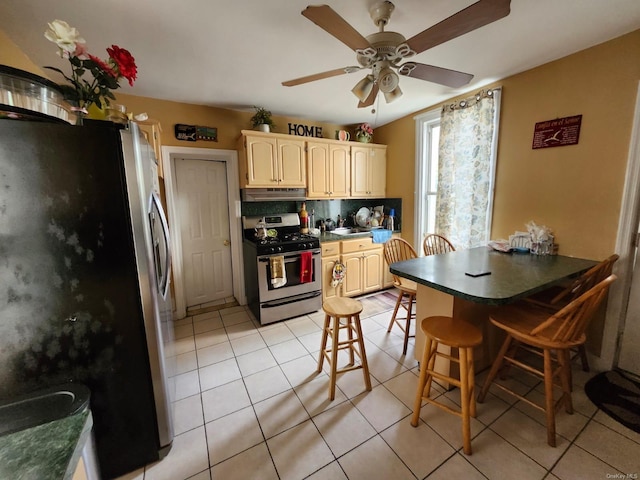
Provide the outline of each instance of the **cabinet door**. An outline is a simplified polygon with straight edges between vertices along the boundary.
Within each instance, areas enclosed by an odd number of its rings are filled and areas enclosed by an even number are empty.
[[[375,197],[380,197],[382,198],[386,196],[386,148],[382,147],[372,147],[369,151],[369,169],[368,173],[369,177],[369,195]]]
[[[346,268],[345,276],[343,280],[342,291],[344,296],[353,296],[361,294],[363,290],[362,272],[363,273],[362,253],[354,253],[352,254],[348,254],[342,255],[342,261]]]
[[[333,297],[339,296],[340,287],[333,287],[331,283],[333,279],[333,269],[336,262],[338,262],[340,257],[336,255],[337,256],[323,257],[321,261],[322,271],[322,291],[323,301]]]
[[[278,187],[306,187],[306,171],[305,140],[286,139],[288,140],[277,139],[278,157]]]
[[[329,188],[330,194],[332,198],[348,197],[350,194],[350,180],[351,174],[350,147],[347,145],[330,145],[329,150],[330,173]]]
[[[330,176],[329,147],[327,144],[307,142],[307,159],[308,185],[307,198],[325,198],[329,196],[330,187],[329,180]]]
[[[274,187],[278,185],[277,150],[276,143],[276,139],[272,138],[256,136],[257,137],[246,136],[246,151],[248,172],[247,179],[247,185],[257,187]]]
[[[368,172],[369,172],[368,147],[351,146],[351,196],[365,197],[369,195]]]
[[[362,260],[363,266],[363,293],[380,290],[382,287],[382,271],[381,267],[383,259],[382,250],[378,250],[366,253]]]

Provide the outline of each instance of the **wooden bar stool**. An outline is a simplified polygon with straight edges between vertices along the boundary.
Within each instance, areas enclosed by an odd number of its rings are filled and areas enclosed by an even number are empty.
[[[361,302],[350,298],[336,297],[323,302],[323,311],[326,313],[321,343],[317,372],[321,373],[325,357],[330,366],[330,376],[329,399],[334,400],[337,374],[357,369],[362,368],[367,392],[372,390],[360,319],[360,314],[363,309]],[[338,350],[348,349],[350,363],[338,370]],[[347,330],[347,339],[340,340],[340,330]],[[355,365],[355,354],[360,358],[360,364]],[[331,336],[331,345],[327,348],[327,340]]]
[[[482,333],[474,326],[465,321],[444,316],[434,316],[423,319],[420,326],[425,336],[425,346],[420,365],[421,371],[415,401],[411,425],[417,427],[419,423],[421,405],[423,400],[462,418],[463,451],[468,455],[472,455],[470,431],[470,417],[476,417],[476,404],[474,396],[474,369],[473,348],[482,343]],[[448,382],[460,388],[461,410],[456,410],[430,397],[431,385],[434,378]],[[460,378],[455,378],[436,371],[435,366],[437,356],[459,364]],[[438,351],[439,345],[458,349],[458,359],[453,355]]]

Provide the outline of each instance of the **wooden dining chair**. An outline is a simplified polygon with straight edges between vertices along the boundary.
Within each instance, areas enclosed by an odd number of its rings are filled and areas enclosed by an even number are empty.
[[[585,343],[585,330],[605,296],[612,282],[616,279],[616,275],[610,275],[560,310],[550,315],[548,309],[531,304],[521,303],[497,308],[490,316],[490,322],[505,332],[507,336],[493,364],[477,399],[479,403],[483,402],[492,384],[546,414],[547,442],[551,447],[556,447],[555,420],[555,412],[562,406],[569,415],[573,413],[571,390],[569,349]],[[499,373],[512,367],[517,368],[528,374],[543,379],[545,400],[542,406],[511,389],[505,384],[496,381]],[[562,393],[556,401],[554,398],[554,386],[561,386]],[[542,356],[542,366],[539,365]]]
[[[428,234],[423,241],[423,249],[425,256],[450,252],[451,251],[455,251],[454,247],[448,239],[443,236],[436,234]]]
[[[410,330],[411,320],[416,317],[413,308],[415,302],[417,287],[416,282],[392,274],[395,287],[399,290],[399,292],[394,310],[387,332],[390,332],[395,322],[404,334],[403,355],[406,355]],[[413,259],[419,257],[412,246],[406,240],[399,238],[392,238],[384,244],[384,256],[388,266],[396,262]],[[407,313],[405,318],[398,318],[397,315],[401,306]]]
[[[568,286],[556,285],[524,299],[528,302],[547,308],[552,311],[558,311],[609,276],[612,272],[613,266],[618,259],[620,255],[614,254],[588,270]],[[572,358],[580,357],[583,371],[588,372],[590,369],[584,343],[575,349],[575,354]]]

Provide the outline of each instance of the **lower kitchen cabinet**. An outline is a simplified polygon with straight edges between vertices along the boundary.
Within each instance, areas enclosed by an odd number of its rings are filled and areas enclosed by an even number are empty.
[[[393,278],[384,257],[383,244],[374,244],[371,237],[362,237],[355,239],[323,243],[321,247],[322,251],[322,287],[323,301],[338,296],[344,296],[348,297],[360,295],[376,291],[393,286]],[[346,266],[345,276],[341,285],[335,288],[331,285],[333,278],[333,267],[338,260]]]
[[[342,291],[342,296],[354,296],[375,291],[382,289],[382,283],[383,248],[381,244],[373,244],[372,239],[370,237],[341,241],[341,261],[345,264],[346,270]]]
[[[336,263],[340,261],[340,242],[329,242],[321,245],[321,252],[322,257],[321,261],[322,277],[322,293],[323,301],[335,297],[340,296],[340,286],[335,287],[331,285],[333,278],[333,269]]]

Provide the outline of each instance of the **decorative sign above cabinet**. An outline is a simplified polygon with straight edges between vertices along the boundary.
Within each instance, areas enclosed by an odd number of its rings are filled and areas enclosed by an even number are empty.
[[[532,149],[537,149],[554,147],[577,144],[579,139],[582,115],[578,115],[535,123]]]
[[[296,124],[288,123],[289,133],[291,135],[303,136],[321,138],[323,137],[322,132],[322,127],[318,127]]]
[[[194,142],[198,140],[209,141],[217,141],[217,128],[212,127],[191,125],[179,124],[175,124],[174,132],[177,140],[190,141]]]

